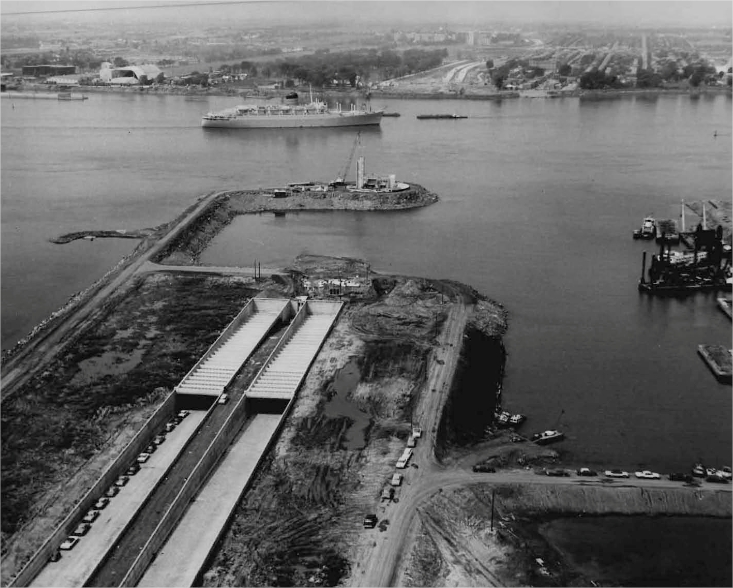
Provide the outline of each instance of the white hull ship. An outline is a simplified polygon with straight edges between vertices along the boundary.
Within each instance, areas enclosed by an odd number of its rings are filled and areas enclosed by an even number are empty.
[[[202,117],[201,126],[205,128],[241,128],[245,129],[268,128],[303,128],[326,127],[342,127],[380,125],[383,111],[360,110],[352,106],[349,111],[331,110],[323,102],[312,102],[306,105],[266,105],[246,104],[214,113],[208,113]]]

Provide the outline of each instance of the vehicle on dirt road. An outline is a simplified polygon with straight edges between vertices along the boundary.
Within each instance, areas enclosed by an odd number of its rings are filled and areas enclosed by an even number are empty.
[[[374,514],[369,514],[364,517],[363,524],[364,528],[372,528],[376,527],[378,520],[377,516]]]
[[[681,481],[689,483],[693,481],[694,477],[690,474],[680,473],[670,473],[667,478],[672,481]]]
[[[615,478],[629,478],[629,473],[618,469],[613,469],[615,470],[606,470],[604,473],[606,477]]]
[[[597,471],[591,469],[586,467],[580,467],[576,472],[578,476],[584,476],[589,477],[598,475]]]
[[[495,473],[495,468],[489,465],[485,464],[477,464],[473,466],[472,470],[473,472],[482,473]]]
[[[395,473],[392,477],[390,483],[393,486],[400,486],[403,478],[402,474],[398,473]]]

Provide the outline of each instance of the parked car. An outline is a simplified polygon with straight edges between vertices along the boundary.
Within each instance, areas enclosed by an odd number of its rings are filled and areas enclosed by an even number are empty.
[[[389,493],[390,488],[388,487],[384,487],[381,494],[381,499],[382,501],[391,499],[390,498],[390,491]]]
[[[84,536],[91,528],[91,524],[84,522],[76,527],[71,536],[79,537]]]
[[[416,438],[420,438],[422,434],[422,428],[418,426],[413,426],[412,431],[412,436]]]
[[[138,456],[136,460],[139,463],[143,463],[147,462],[150,457],[150,454],[146,452],[141,452]]]
[[[136,461],[131,464],[128,468],[125,473],[126,476],[130,476],[134,475],[140,470],[140,466],[138,462]]]
[[[90,524],[94,522],[100,515],[100,511],[96,510],[93,509],[87,512],[87,513],[82,520],[84,523],[88,523]]]
[[[714,483],[719,483],[726,484],[730,482],[727,479],[717,475],[711,475],[713,476],[709,476],[705,479],[707,482]]]
[[[218,404],[226,404],[228,401],[228,394],[224,393],[218,398]]]
[[[182,419],[186,418],[190,413],[190,411],[186,410],[182,410],[177,413],[177,416],[181,418]]]
[[[717,469],[713,468],[706,468],[705,471],[706,476],[708,477],[717,475]]]
[[[570,473],[566,470],[562,469],[549,469],[544,471],[547,476],[560,477],[569,477]]]
[[[416,445],[416,439],[414,436],[410,436],[407,441],[407,447],[412,448],[414,448]]]
[[[596,476],[599,474],[594,470],[590,469],[586,467],[580,467],[576,472],[578,476]]]
[[[615,470],[607,470],[604,472],[606,477],[617,478],[629,478],[629,473],[618,469],[613,469]]]
[[[114,486],[109,487],[105,493],[105,496],[109,498],[113,498],[114,497],[119,493],[120,489],[118,486],[112,485]]]
[[[150,454],[154,453],[156,451],[157,447],[154,443],[150,443],[145,449],[144,452]]]
[[[730,480],[733,476],[731,469],[732,468],[728,466],[724,466],[718,471],[718,475],[722,477]]]
[[[51,555],[49,558],[49,562],[56,562],[60,560],[61,558],[61,554],[59,550],[55,550]]]
[[[162,444],[165,440],[165,435],[156,435],[153,440],[153,444],[157,446]]]
[[[69,550],[73,549],[80,539],[78,536],[69,536],[64,542],[63,541],[59,547],[60,550]]]
[[[178,423],[174,421],[169,421],[165,426],[164,428],[166,433],[168,433],[175,429]]]
[[[689,483],[693,481],[694,477],[690,474],[680,473],[670,473],[668,477],[670,481],[681,481]]]
[[[393,486],[400,486],[403,478],[402,474],[398,473],[394,473],[392,477],[390,484]]]
[[[364,528],[372,528],[376,527],[378,520],[377,516],[374,514],[368,514],[364,516],[363,524]]]
[[[473,472],[490,473],[495,473],[495,468],[486,464],[477,464],[472,467]]]
[[[99,510],[106,508],[110,501],[109,498],[105,497],[100,497],[94,505],[94,509]]]
[[[119,487],[123,487],[129,482],[129,478],[130,477],[122,475],[124,476],[119,476],[115,482],[114,481],[115,486]]]
[[[635,477],[639,479],[659,479],[661,478],[660,474],[647,470],[642,471],[635,471]]]

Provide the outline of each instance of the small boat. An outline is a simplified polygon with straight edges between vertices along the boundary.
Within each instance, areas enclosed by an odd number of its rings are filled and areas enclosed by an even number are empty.
[[[416,118],[419,119],[464,119],[469,118],[464,115],[452,114],[426,114],[424,115],[417,115]]]
[[[384,117],[399,117],[401,116],[400,113],[396,112],[385,112],[381,115]]]
[[[541,433],[536,434],[532,436],[531,440],[536,443],[541,445],[550,443],[564,439],[564,433],[556,430],[548,430]]]
[[[502,427],[513,426],[518,426],[522,424],[526,419],[525,415],[517,414],[512,414],[507,411],[495,412],[495,417],[498,426]]]
[[[649,216],[649,217],[644,218],[641,228],[634,230],[633,235],[633,239],[643,239],[648,240],[655,239],[657,234],[656,222],[653,217]]]
[[[73,100],[86,100],[89,98],[84,95],[76,95],[69,92],[59,92],[57,96],[58,100],[66,101]]]

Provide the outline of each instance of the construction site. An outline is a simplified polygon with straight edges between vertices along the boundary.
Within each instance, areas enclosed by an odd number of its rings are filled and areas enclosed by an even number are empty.
[[[547,476],[544,469],[560,464],[559,453],[494,426],[506,359],[503,341],[509,318],[501,304],[456,281],[370,273],[368,260],[304,255],[283,268],[201,266],[198,260],[212,238],[238,214],[295,209],[390,209],[427,205],[438,197],[414,183],[404,191],[324,194],[301,192],[282,199],[263,189],[207,195],[173,222],[148,234],[134,254],[3,360],[3,584],[17,586],[227,585],[376,586],[401,585],[588,585],[591,580],[532,529],[537,516],[678,515],[731,519],[730,485]],[[488,464],[496,473],[473,471],[477,464]]]

